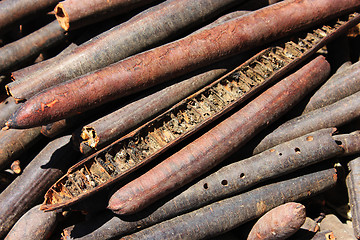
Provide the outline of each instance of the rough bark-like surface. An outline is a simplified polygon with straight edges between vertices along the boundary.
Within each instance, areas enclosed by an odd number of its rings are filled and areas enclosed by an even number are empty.
[[[323,108],[321,107],[327,106],[334,103],[359,91],[360,89],[360,80],[359,76],[360,72],[360,61],[335,74],[321,86],[311,98],[305,108],[303,113],[307,113],[316,109]]]
[[[0,36],[4,31],[8,30],[8,27],[27,17],[31,16],[43,11],[59,2],[59,0],[2,0],[0,3]]]
[[[47,88],[73,78],[78,77],[92,71],[102,68],[136,53],[143,51],[166,41],[170,38],[174,38],[177,33],[199,25],[207,20],[211,19],[224,10],[242,2],[235,0],[203,0],[199,1],[185,0],[168,0],[141,13],[135,16],[128,21],[113,28],[103,33],[81,45],[65,56],[57,58],[57,59],[33,74],[17,78],[15,82],[8,84],[9,91],[15,99],[28,99],[35,94]]]
[[[272,209],[261,217],[255,224],[251,230],[248,236],[247,240],[280,240],[288,238],[297,232],[305,221],[306,217],[306,213],[305,206],[299,203],[290,202]]]
[[[321,0],[316,1],[306,0],[293,0],[271,5],[215,27],[191,35],[179,40],[136,55],[102,69],[51,88],[31,98],[24,105],[8,123],[10,127],[20,128],[36,126],[71,116],[116,99],[145,89],[214,62],[228,56],[242,52],[310,26],[341,13],[360,6],[360,2],[353,0],[343,0],[339,1]],[[283,21],[286,17],[287,21]]]
[[[55,15],[61,27],[66,31],[71,30],[91,24],[114,16],[126,13],[136,8],[150,4],[160,0],[111,0],[113,1],[105,0],[96,0],[91,1],[85,0],[81,1],[77,0],[66,0],[59,3],[55,8]]]
[[[357,92],[330,105],[318,109],[285,122],[264,138],[261,141],[254,150],[254,154],[261,152],[283,142],[288,141],[304,134],[323,128],[341,126],[352,121],[360,116],[360,92]]]
[[[9,70],[13,70],[13,68],[26,61],[34,58],[40,54],[43,51],[57,44],[58,44],[66,38],[65,31],[58,24],[56,20],[47,25],[32,33],[14,42],[8,44],[0,48],[0,73]]]
[[[360,156],[356,156],[351,160],[349,161],[348,165],[350,169],[350,173],[348,175],[346,179],[346,181],[348,192],[349,197],[350,207],[352,218],[352,223],[355,237],[358,239],[360,238],[360,193],[359,195],[360,189]]]
[[[218,235],[222,233],[230,230],[248,221],[256,218],[273,208],[287,202],[300,200],[318,193],[335,185],[337,177],[334,169],[329,169],[315,173],[309,174],[296,178],[260,187],[256,189],[206,206],[194,211],[163,222],[128,236],[121,238],[125,240],[134,239],[150,240],[167,239],[203,239]]]
[[[0,237],[4,237],[11,228],[24,213],[41,201],[46,191],[58,178],[64,174],[69,166],[74,163],[75,159],[79,156],[72,149],[72,145],[69,141],[71,136],[66,136],[55,140],[48,144],[29,164],[24,170],[24,172],[13,181],[0,195]]]
[[[153,206],[150,206],[140,213],[126,217],[113,216],[111,213],[105,212],[88,221],[76,225],[65,230],[65,234],[75,239],[105,239],[134,232],[140,228],[145,228],[154,224],[203,206],[210,203],[239,193],[261,182],[295,170],[335,156],[343,153],[343,149],[336,143],[331,135],[334,129],[323,129],[282,144],[275,147],[270,151],[266,151],[247,159],[240,160],[235,163],[225,166],[214,173],[200,180],[188,187],[160,201]]]
[[[237,150],[254,136],[262,129],[288,111],[294,105],[300,101],[308,91],[310,91],[324,81],[329,72],[329,65],[321,55],[293,74],[274,85],[241,109],[201,136],[141,176],[120,188],[111,198],[109,202],[110,208],[120,214],[130,214],[140,210],[173,191],[188,183],[201,174],[205,173],[225,159]]]
[[[50,212],[44,212],[39,209],[40,205],[36,205],[36,206],[32,208],[23,215],[16,223],[10,231],[4,240],[17,240],[21,239],[32,240],[42,240],[49,239],[52,233],[57,225],[59,218],[58,213],[54,211]]]
[[[0,170],[10,166],[11,162],[21,155],[25,151],[29,149],[41,139],[40,131],[41,127],[34,127],[36,128],[22,129],[16,129],[0,130]]]
[[[86,154],[95,149],[100,149],[107,144],[111,143],[148,119],[173,105],[202,87],[209,84],[226,72],[236,67],[242,61],[243,57],[235,57],[212,66],[192,74],[188,77],[186,76],[175,81],[175,83],[151,94],[141,95],[138,99],[99,119],[82,127],[82,130],[74,133],[81,132],[78,134],[74,134],[73,138],[77,148],[84,154]]]

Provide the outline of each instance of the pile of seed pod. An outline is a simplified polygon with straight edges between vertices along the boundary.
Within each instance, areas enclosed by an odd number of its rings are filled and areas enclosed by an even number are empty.
[[[353,0],[329,0],[237,1],[233,0],[97,1],[74,0],[54,1],[2,0],[0,4],[0,168],[0,238],[9,239],[316,239],[360,239],[360,207],[358,203],[358,173],[360,146],[359,118],[360,114],[359,45],[360,2]]]

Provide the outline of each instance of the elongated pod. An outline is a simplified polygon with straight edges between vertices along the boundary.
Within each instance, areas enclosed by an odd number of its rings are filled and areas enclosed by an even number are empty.
[[[14,98],[20,100],[28,99],[35,94],[47,88],[73,78],[77,77],[104,67],[134,54],[145,50],[174,38],[177,33],[196,26],[199,26],[207,20],[211,19],[224,10],[242,2],[237,0],[203,0],[199,1],[185,0],[168,0],[138,14],[129,20],[101,34],[81,45],[65,56],[60,57],[30,75],[17,76],[16,81],[7,85],[8,91]]]
[[[242,194],[216,202],[194,211],[176,217],[122,238],[120,238],[126,240],[143,239],[141,240],[150,239],[154,240],[165,239],[202,239],[215,236],[232,229],[248,221],[260,216],[271,209],[284,203],[284,202],[297,201],[309,197],[333,186],[336,182],[336,173],[334,169],[328,169],[321,171],[304,175],[304,176],[287,180],[264,186]]]
[[[265,43],[285,36],[313,25],[321,20],[325,20],[360,6],[359,2],[355,0],[340,0],[336,1],[328,0],[290,0],[271,5],[214,27],[133,56],[99,70],[43,91],[30,99],[15,113],[7,123],[8,127],[23,128],[40,125],[71,116],[124,96],[132,94],[161,83],[227,57],[240,53]],[[299,7],[303,11],[298,11]]]
[[[189,182],[218,164],[231,154],[241,147],[263,128],[285,113],[289,108],[295,104],[309,91],[319,84],[324,81],[329,72],[329,66],[324,57],[320,56],[315,59],[293,74],[279,82],[264,92],[241,109],[219,124],[144,174],[120,188],[111,198],[109,202],[110,208],[121,214],[130,214],[138,211]]]

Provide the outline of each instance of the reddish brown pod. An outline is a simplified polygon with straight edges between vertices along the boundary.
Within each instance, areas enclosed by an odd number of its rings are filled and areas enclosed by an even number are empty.
[[[206,21],[214,17],[222,11],[242,2],[237,0],[201,0],[195,2],[191,0],[168,0],[136,15],[129,20],[95,37],[81,45],[65,56],[58,57],[37,69],[30,74],[23,75],[15,74],[15,81],[7,85],[8,91],[15,99],[20,100],[28,99],[42,90],[93,71],[97,70],[132,55],[175,38],[178,32],[185,31],[197,26],[199,27]]]
[[[306,217],[306,213],[305,206],[299,203],[291,202],[279,206],[271,210],[261,217],[255,224],[249,234],[247,240],[280,240],[288,238],[297,232],[305,221]]]
[[[50,204],[56,204],[50,208],[62,206],[85,197],[121,178],[153,159],[165,150],[241,103],[261,88],[278,78],[316,50],[332,34],[328,35],[321,29],[314,30],[314,34],[309,34],[303,39],[299,38],[299,44],[309,37],[313,45],[309,44],[306,50],[293,42],[285,43],[285,47],[271,47],[262,51],[231,72],[177,104],[161,115],[140,127],[102,151],[84,160],[70,169],[69,173],[60,180],[58,184],[67,185],[68,181],[72,182],[85,174],[95,182],[86,184],[87,191],[73,192],[71,199],[60,197],[56,197],[55,203],[52,195],[64,194],[57,187],[49,190],[45,203]],[[98,170],[105,167],[107,174],[99,174]],[[338,31],[344,25],[339,24]],[[323,76],[326,77],[326,69]]]
[[[238,18],[170,43],[133,56],[99,70],[51,88],[38,94],[27,101],[12,117],[7,123],[9,127],[22,128],[41,125],[71,116],[124,96],[129,95],[169,80],[231,55],[237,54],[268,42],[288,35],[295,32],[314,25],[320,21],[324,21],[346,12],[350,11],[360,6],[359,2],[355,0],[319,0],[315,1],[309,0],[290,0],[271,5]],[[300,7],[301,11],[297,11]]]
[[[39,55],[43,51],[57,44],[58,44],[66,38],[65,30],[61,29],[56,20],[47,25],[32,33],[14,42],[8,44],[0,48],[0,73],[4,72],[8,70],[12,70],[17,67],[24,62],[33,58]]]
[[[335,129],[330,128],[317,131],[279,145],[272,149],[246,159],[237,159],[237,161],[221,168],[217,171],[193,183],[184,189],[175,193],[138,213],[127,218],[123,216],[121,218],[106,211],[89,220],[70,227],[64,230],[64,235],[71,237],[73,239],[86,239],[90,240],[103,239],[107,239],[122,235],[131,233],[182,214],[199,208],[218,200],[238,194],[267,180],[298,170],[311,164],[315,164],[330,158],[343,155],[344,149],[337,144],[332,135]],[[96,227],[99,221],[103,223],[100,227]]]
[[[205,239],[216,236],[230,230],[262,215],[269,210],[286,202],[299,201],[319,193],[334,186],[337,180],[337,175],[335,169],[328,169],[315,172],[298,177],[263,186],[248,192],[210,204],[204,207],[160,223],[130,235],[120,238],[126,240],[133,240],[138,239],[145,240],[158,240],[162,239],[166,240],[181,239]]]
[[[44,212],[39,209],[39,205],[36,205],[24,214],[16,223],[12,228],[5,238],[5,240],[17,240],[21,239],[34,240],[42,240],[49,239],[57,224],[60,218],[61,213],[55,212],[56,211],[50,212]]]
[[[73,151],[72,145],[69,141],[71,136],[64,136],[53,141],[46,145],[39,153],[36,157],[34,157],[24,170],[22,174],[17,177],[0,195],[0,238],[3,238],[21,216],[38,203],[42,198],[47,188],[53,184],[66,170],[72,163],[77,160],[78,156],[77,152]]]
[[[327,106],[315,110],[290,120],[282,124],[264,138],[261,141],[254,150],[254,154],[261,152],[283,142],[288,141],[299,136],[322,128],[333,127],[333,126],[338,127],[350,122],[360,116],[360,91],[353,94]]]
[[[303,113],[307,113],[316,109],[321,108],[334,103],[338,101],[355,93],[360,90],[360,78],[358,77],[360,73],[360,61],[347,67],[342,71],[336,73],[323,84],[310,99],[305,108]]]
[[[115,211],[119,214],[130,214],[139,211],[164,196],[188,183],[201,174],[203,174],[218,164],[241,147],[261,130],[274,121],[286,112],[303,97],[306,93],[325,80],[329,72],[329,66],[323,56],[319,56],[302,68],[265,91],[260,95],[241,109],[201,136],[136,179],[123,186],[113,194],[109,202],[109,208]]]
[[[61,27],[66,31],[71,30],[100,21],[113,16],[122,14],[127,13],[132,10],[139,7],[151,4],[159,0],[111,0],[113,1],[105,0],[101,0],[89,1],[85,0],[81,1],[77,0],[66,0],[59,3],[55,8],[55,15]]]
[[[10,26],[32,15],[33,16],[39,13],[46,11],[49,7],[53,6],[59,2],[59,0],[2,0],[0,3],[0,35],[10,28]]]

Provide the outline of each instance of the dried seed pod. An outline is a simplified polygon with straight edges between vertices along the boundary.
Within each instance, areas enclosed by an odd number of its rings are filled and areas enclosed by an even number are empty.
[[[55,15],[60,25],[64,30],[68,31],[69,29],[73,30],[77,28],[85,26],[111,17],[117,15],[123,14],[128,12],[136,8],[147,5],[157,1],[155,0],[130,0],[117,0],[113,1],[103,0],[90,1],[84,0],[85,1],[73,0],[66,0],[59,3],[55,8]]]
[[[270,150],[246,159],[240,160],[235,163],[223,167],[214,173],[198,181],[180,192],[177,192],[167,198],[137,214],[127,217],[121,217],[113,216],[107,212],[97,215],[95,219],[84,222],[65,230],[64,235],[71,236],[75,239],[82,237],[91,240],[113,238],[120,235],[128,234],[137,230],[143,228],[201,207],[212,202],[240,193],[253,186],[271,178],[277,177],[295,170],[323,160],[328,159],[343,153],[343,149],[336,143],[331,135],[335,129],[323,129],[318,131],[279,145]],[[103,222],[99,228],[98,222]]]
[[[358,194],[360,185],[360,157],[358,156],[357,156],[350,160],[348,164],[350,171],[350,172],[346,178],[346,182],[349,198],[352,221],[355,236],[358,240],[360,237],[360,201],[359,199],[360,195]]]
[[[132,129],[151,117],[180,101],[199,89],[209,84],[231,69],[233,69],[238,62],[242,62],[243,57],[236,57],[211,66],[207,68],[190,75],[191,77],[186,76],[180,79],[175,81],[175,83],[151,94],[147,93],[141,96],[135,101],[133,101],[117,110],[82,127],[82,131],[75,131],[73,138],[77,148],[84,154],[88,153],[92,150],[96,149],[100,149],[106,145],[116,140],[127,133]]]
[[[347,134],[334,136],[334,139],[340,144],[341,144],[345,151],[344,155],[352,155],[360,152],[360,131],[356,131],[350,134]]]
[[[360,72],[360,61],[346,68],[345,70],[335,74],[321,86],[321,88],[312,96],[303,112],[303,113],[307,113],[314,110],[334,103],[359,91],[360,89],[360,80],[358,76]]]
[[[289,202],[290,203],[283,204],[277,207],[272,209],[260,218],[255,224],[249,234],[247,240],[278,240],[287,239],[300,229],[306,218],[306,213],[305,206],[299,203]]]
[[[59,218],[59,213],[55,212],[56,211],[50,212],[44,212],[39,209],[39,205],[36,206],[27,211],[16,223],[12,228],[5,238],[5,240],[16,240],[23,239],[32,240],[49,239],[49,238],[57,225]]]
[[[0,201],[1,205],[0,212],[0,238],[3,238],[15,223],[23,214],[40,201],[47,188],[51,186],[66,170],[79,156],[76,151],[73,150],[72,145],[69,141],[71,136],[65,136],[51,142],[27,165],[22,174],[17,177],[0,195]]]
[[[254,57],[233,71],[216,81],[212,84],[181,102],[154,120],[129,134],[95,156],[84,160],[80,163],[69,170],[69,174],[61,179],[58,183],[63,185],[70,180],[67,179],[83,175],[82,172],[86,173],[93,179],[98,179],[92,184],[88,184],[87,188],[91,187],[92,191],[78,192],[74,196],[73,201],[77,201],[95,191],[119,179],[155,157],[165,150],[165,149],[179,141],[211,120],[228,111],[237,104],[241,102],[258,87],[264,85],[265,79],[258,73],[255,77],[256,70],[251,70],[250,65],[255,69],[263,62],[276,69],[280,68],[279,72],[267,72],[264,77],[270,79],[277,77],[287,69],[287,65],[282,60],[280,63],[284,68],[274,66],[270,59],[275,59],[275,64],[278,55],[284,52],[279,48],[269,48]],[[329,69],[327,64],[318,58],[313,65],[318,65],[321,73],[317,75],[316,81],[321,81],[318,77],[326,77]],[[52,194],[58,195],[55,190],[50,190],[44,202],[52,204]],[[105,168],[109,176],[103,174],[99,177],[96,169],[101,169]],[[84,168],[85,165],[91,165],[93,170],[88,171],[88,167]],[[57,206],[65,204],[56,200]],[[47,208],[45,204],[43,209]]]
[[[245,51],[268,42],[313,25],[321,19],[323,21],[342,11],[348,11],[360,5],[357,0],[339,0],[335,2],[330,0],[319,0],[315,1],[309,0],[288,0],[253,12],[214,27],[147,51],[133,56],[94,72],[66,82],[46,90],[29,99],[11,118],[7,123],[8,127],[23,128],[42,125],[77,114],[124,96],[132,94],[182,75],[225,58]],[[295,14],[287,14],[300,7],[304,10]],[[312,43],[302,42],[303,48]],[[249,32],[245,31],[250,25]],[[314,34],[315,39],[320,38]],[[288,21],[283,21],[284,17]],[[263,24],[264,20],[267,24]]]
[[[3,0],[0,3],[0,35],[6,31],[11,25],[16,23],[30,16],[31,15],[35,15],[41,12],[46,11],[49,7],[53,6],[59,2],[59,0]]]
[[[301,135],[323,128],[336,126],[337,127],[350,122],[360,116],[360,92],[357,92],[332,104],[310,112],[285,122],[264,138],[261,141],[254,150],[254,154],[261,152],[283,142],[288,141]]]
[[[77,77],[104,67],[127,57],[173,38],[180,31],[199,25],[212,18],[221,11],[231,7],[244,1],[245,0],[201,0],[195,2],[191,0],[168,0],[160,4],[140,13],[132,18],[128,21],[113,28],[103,33],[81,45],[65,56],[58,58],[54,61],[30,75],[26,75],[7,85],[8,91],[15,99],[28,99],[35,94],[45,89],[70,79]]]
[[[309,197],[335,185],[337,177],[335,169],[328,169],[322,171],[264,186],[242,194],[216,202],[194,211],[176,217],[122,238],[120,238],[125,240],[134,239],[168,239],[203,239],[218,235],[222,233],[230,230],[248,221],[260,216],[271,209],[286,202],[295,201]]]
[[[45,50],[52,46],[53,46],[64,40],[66,38],[65,31],[59,25],[56,20],[47,25],[32,33],[16,41],[6,45],[0,48],[0,73],[5,71],[12,70],[20,64],[35,57],[40,54],[40,52]]]
[[[16,104],[15,99],[11,97],[9,97],[4,100],[4,101],[0,103],[0,128],[3,128],[5,125],[5,123],[16,110],[20,105],[21,104]]]
[[[14,129],[0,130],[0,169],[4,169],[5,167],[10,166],[11,162],[21,155],[22,153],[30,148],[42,138],[40,131],[41,127],[34,127],[36,128],[22,129]]]
[[[330,70],[328,65],[323,56],[319,56],[296,72],[279,82],[261,94],[238,111],[186,146],[137,178],[123,186],[113,194],[109,202],[109,208],[120,214],[131,214],[140,210],[191,181],[195,178],[211,169],[237,150],[251,138],[257,134],[260,130],[288,111],[290,107],[297,103],[302,97],[317,85],[324,81]],[[186,171],[186,175],[181,173]]]

